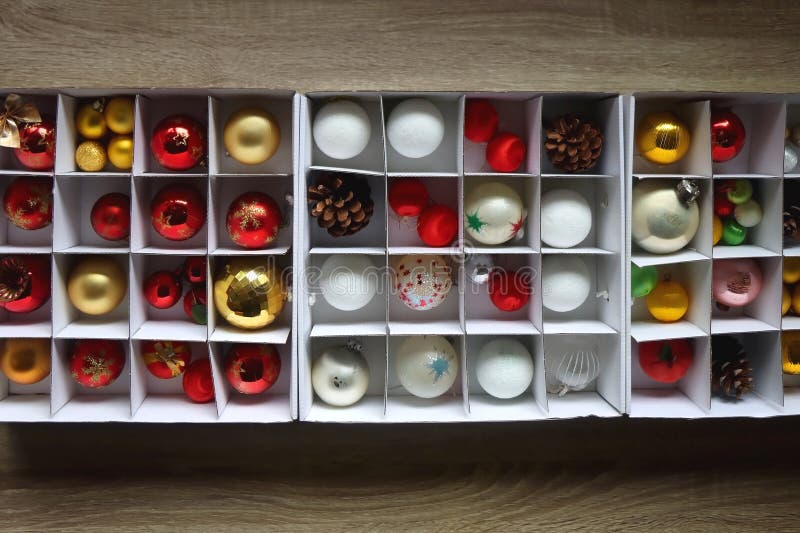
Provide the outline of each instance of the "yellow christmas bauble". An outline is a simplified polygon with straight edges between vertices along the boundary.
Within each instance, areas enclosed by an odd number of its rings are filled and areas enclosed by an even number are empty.
[[[795,285],[792,291],[791,304],[791,310],[796,314],[800,314],[800,284]]]
[[[781,336],[782,360],[782,368],[784,373],[791,374],[800,374],[800,331],[784,331]]]
[[[107,130],[107,124],[102,112],[96,109],[97,106],[93,103],[81,105],[76,114],[75,119],[76,129],[80,135],[87,139],[98,139],[104,136]]]
[[[649,311],[654,318],[662,322],[674,322],[679,320],[685,315],[688,310],[689,304],[689,297],[687,292],[681,284],[677,282],[668,280],[662,280],[656,286],[646,297],[646,303]]]
[[[132,167],[133,155],[133,138],[129,135],[119,135],[111,138],[109,142],[107,150],[108,158],[114,166],[122,170],[128,170]]]
[[[249,330],[262,328],[273,322],[282,310],[288,295],[281,274],[271,261],[259,258],[243,258],[232,259],[217,275],[214,284],[214,301],[216,309],[225,320],[236,327]]]
[[[107,102],[104,112],[105,119],[109,129],[116,134],[132,134],[134,127],[134,100],[130,97],[114,97]]]
[[[797,283],[800,279],[800,257],[788,257],[784,259],[783,268],[783,279],[784,283],[791,284]]]
[[[281,136],[279,124],[272,115],[263,109],[252,107],[240,109],[230,116],[224,128],[223,137],[226,150],[236,161],[251,165],[259,164],[271,158],[277,150],[280,143]]]
[[[656,112],[646,116],[638,123],[635,134],[636,144],[641,155],[649,161],[658,164],[665,165],[677,162],[685,156],[689,149],[691,136],[688,127],[676,116],[670,112]]]
[[[113,258],[103,255],[94,256],[87,256],[80,260],[70,273],[67,285],[68,296],[73,305],[82,312],[91,315],[104,315],[115,309],[124,299],[127,289],[127,274]]]
[[[721,220],[718,216],[714,215],[713,220],[713,245],[717,245],[721,239],[723,232],[723,225]]]
[[[782,316],[787,314],[791,307],[792,301],[791,295],[789,289],[786,285],[782,285],[782,289],[781,312]]]
[[[83,141],[77,148],[75,154],[75,160],[78,167],[85,172],[97,172],[102,170],[105,166],[107,162],[106,150],[100,142],[96,141]]]
[[[51,370],[51,349],[50,338],[12,338],[4,341],[0,350],[0,369],[10,381],[18,384],[27,385],[39,382],[47,377]]]

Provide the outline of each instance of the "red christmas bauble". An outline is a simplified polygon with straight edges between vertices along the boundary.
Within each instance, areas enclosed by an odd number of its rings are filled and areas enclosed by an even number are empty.
[[[191,256],[186,259],[183,266],[183,274],[188,282],[193,284],[204,283],[207,277],[207,268],[205,256]]]
[[[115,192],[103,195],[94,204],[91,211],[90,219],[93,230],[101,237],[106,240],[115,241],[121,240],[127,238],[130,233],[131,216],[130,207],[130,198],[124,194]]]
[[[146,277],[143,287],[143,291],[145,298],[151,306],[160,309],[170,308],[177,303],[181,296],[181,286],[179,278],[175,273],[168,271],[158,271]]]
[[[174,115],[161,120],[155,127],[153,131],[150,144],[152,153],[157,162],[166,169],[179,171],[191,169],[201,163],[205,155],[206,150],[205,129],[198,121],[191,117],[184,115]]]
[[[97,339],[77,340],[73,347],[70,362],[70,369],[73,379],[81,385],[87,388],[102,388],[114,382],[120,375],[125,365],[125,354],[122,342],[115,340]]]
[[[639,362],[642,369],[650,378],[656,381],[666,383],[674,383],[683,377],[687,372],[693,361],[693,351],[690,343],[684,339],[673,339],[671,340],[646,342],[639,344]]]
[[[726,217],[732,215],[734,210],[735,206],[726,196],[722,196],[716,195],[714,198],[714,212],[720,217]]]
[[[226,228],[232,240],[241,247],[253,249],[265,247],[275,239],[281,224],[282,218],[280,207],[274,199],[265,193],[255,191],[251,191],[238,196],[229,206],[226,218]]]
[[[205,199],[197,190],[190,186],[174,184],[166,186],[159,191],[151,203],[151,222],[153,227],[160,235],[169,240],[179,241],[188,239],[198,233],[205,223],[206,213]]]
[[[498,268],[491,273],[489,281],[488,290],[492,303],[499,309],[503,311],[510,312],[517,311],[527,304],[533,291],[529,277],[526,273],[518,271],[509,272]]]
[[[36,171],[48,171],[54,168],[56,140],[55,135],[55,122],[49,117],[43,117],[42,122],[26,124],[19,128],[20,146],[14,149],[15,156],[24,167]]]
[[[207,357],[193,361],[189,364],[184,373],[182,382],[184,391],[188,398],[197,403],[207,403],[213,401],[215,397],[213,378],[210,361]]]
[[[27,313],[38,309],[49,300],[51,291],[51,265],[49,256],[29,255],[14,255],[0,258],[0,306],[10,312],[17,313]]]
[[[53,183],[51,178],[43,177],[20,177],[11,182],[4,193],[4,207],[7,218],[13,224],[21,229],[30,230],[40,229],[52,223],[52,189]]]
[[[526,146],[520,137],[511,133],[504,132],[497,135],[488,143],[486,150],[486,159],[490,167],[497,172],[513,172],[519,169],[526,155]]]
[[[276,348],[269,344],[234,344],[226,356],[225,371],[226,378],[234,389],[243,394],[258,394],[267,390],[277,381],[281,368],[281,360]]]
[[[207,302],[206,289],[203,285],[202,287],[195,287],[189,290],[185,295],[183,301],[183,305],[184,311],[189,319],[198,324],[204,325],[207,324]]]
[[[714,109],[711,114],[711,130],[712,160],[715,162],[724,162],[730,160],[740,153],[744,145],[746,135],[745,128],[740,118],[729,109]]]
[[[484,143],[489,141],[495,133],[498,127],[499,121],[498,113],[493,105],[486,100],[480,99],[471,99],[466,102],[465,109],[465,113],[464,134],[466,138],[475,143]]]
[[[391,183],[388,193],[388,202],[393,211],[400,217],[418,217],[429,203],[429,194],[427,189],[423,182],[415,178],[405,178],[395,180]]]
[[[417,232],[424,243],[429,246],[436,247],[447,246],[453,241],[457,234],[459,221],[457,213],[447,206],[440,204],[435,204],[425,209],[419,217],[417,225]]]
[[[141,351],[143,359],[149,372],[159,379],[170,379],[178,376],[182,374],[191,360],[191,348],[189,342],[177,341],[144,341],[141,347]]]

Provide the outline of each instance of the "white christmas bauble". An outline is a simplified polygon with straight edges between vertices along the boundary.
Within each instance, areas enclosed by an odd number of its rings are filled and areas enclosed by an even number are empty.
[[[314,360],[311,371],[311,379],[313,390],[325,403],[335,406],[348,406],[356,403],[363,397],[367,390],[369,383],[369,368],[365,357],[360,353],[345,346],[336,346],[327,348]]]
[[[470,237],[481,244],[495,245],[504,243],[515,237],[521,230],[525,220],[526,212],[519,194],[509,186],[498,182],[487,182],[479,185],[470,191],[464,201],[464,227]]]
[[[800,156],[797,149],[792,145],[788,142],[786,142],[784,148],[784,173],[788,173],[793,171],[797,167]]]
[[[428,255],[412,254],[410,255],[402,256],[395,260],[392,273],[393,277],[393,286],[398,297],[406,306],[414,310],[423,311],[429,310],[439,306],[446,298],[452,287],[452,279],[451,268],[441,255]]]
[[[734,212],[734,218],[740,225],[747,228],[756,226],[761,222],[763,214],[760,206],[756,201],[751,199],[742,204],[736,205]]]
[[[324,105],[316,114],[312,127],[314,141],[319,149],[329,157],[340,160],[353,158],[362,152],[368,144],[371,136],[371,127],[368,115],[361,105],[349,100],[335,100]]]
[[[681,200],[677,190],[678,182],[659,179],[647,179],[641,181],[633,187],[632,202],[632,240],[645,251],[657,254],[671,253],[679,250],[688,244],[696,234],[700,221],[699,208],[696,201],[686,203]]]
[[[584,240],[590,233],[592,226],[592,210],[587,200],[580,193],[567,189],[557,189],[544,194],[541,199],[541,240],[547,245],[558,248],[567,248],[575,246]]]
[[[582,305],[589,296],[591,285],[590,271],[586,263],[581,257],[573,255],[546,255],[542,262],[542,295],[544,307],[557,312],[568,312],[576,309]]]
[[[343,311],[353,311],[364,307],[370,302],[377,292],[377,281],[378,273],[369,257],[362,255],[341,254],[328,257],[322,264],[319,284],[322,295],[327,302],[336,309]]]
[[[400,382],[407,391],[415,396],[423,398],[432,398],[440,396],[449,390],[455,381],[458,374],[458,357],[453,347],[444,337],[435,335],[420,336],[410,337],[403,342],[395,356],[395,369]]]
[[[421,158],[429,155],[435,151],[442,142],[445,132],[445,125],[443,115],[434,104],[427,100],[419,98],[412,98],[401,102],[394,108],[388,118],[386,125],[386,134],[392,148],[401,155],[408,158]]]
[[[530,353],[523,343],[510,338],[500,338],[489,341],[481,348],[476,363],[476,376],[479,383],[486,393],[496,398],[505,399],[514,398],[525,392],[529,388],[532,381],[534,370],[532,358]]]

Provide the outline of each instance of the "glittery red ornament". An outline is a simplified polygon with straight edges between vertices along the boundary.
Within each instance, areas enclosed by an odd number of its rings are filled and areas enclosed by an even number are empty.
[[[49,256],[39,255],[14,255],[0,258],[0,306],[10,312],[17,313],[27,313],[38,309],[49,300],[51,291],[51,265]]]
[[[166,186],[159,191],[151,203],[151,223],[156,232],[167,239],[178,241],[189,239],[200,231],[205,222],[206,214],[205,200],[197,190],[190,186],[174,184]]]
[[[427,189],[423,182],[415,178],[396,179],[390,185],[388,193],[388,202],[393,211],[400,217],[418,217],[428,204],[429,200],[429,194]]]
[[[229,206],[226,218],[226,228],[232,240],[241,247],[252,249],[265,247],[275,239],[281,224],[282,218],[280,207],[274,199],[265,193],[255,191],[251,191],[238,196]]]
[[[500,269],[492,271],[489,281],[488,290],[492,302],[498,309],[508,312],[512,312],[520,309],[527,304],[533,291],[529,277],[526,273],[517,271],[511,272]]]
[[[191,117],[184,115],[174,115],[161,120],[155,127],[153,131],[150,144],[152,153],[157,162],[166,169],[179,171],[191,169],[201,163],[205,155],[206,148],[205,129],[198,121]]]
[[[191,360],[191,348],[189,342],[177,341],[144,341],[141,346],[141,351],[143,359],[149,372],[159,379],[170,379],[178,376],[182,374]]]
[[[446,246],[452,243],[458,232],[458,216],[456,212],[447,206],[440,204],[436,204],[425,209],[419,217],[417,225],[417,232],[424,243],[429,246],[436,247]]]
[[[76,341],[73,347],[70,362],[70,369],[73,379],[81,385],[87,388],[102,388],[114,382],[120,375],[125,364],[125,353],[122,343],[116,340],[94,339]]]
[[[281,362],[279,354],[276,348],[269,344],[234,344],[226,355],[225,370],[226,378],[234,389],[243,394],[258,394],[268,389],[277,381],[281,368]]]
[[[189,290],[185,295],[183,301],[183,305],[184,311],[189,319],[198,324],[204,325],[207,324],[207,299],[205,286],[200,287],[195,287]]]
[[[189,399],[197,403],[207,403],[213,401],[215,397],[211,364],[209,358],[203,358],[194,361],[189,364],[184,373],[183,380],[183,388],[185,393]]]
[[[196,284],[205,282],[207,278],[207,268],[205,256],[191,256],[186,259],[182,268],[183,275],[189,283]]]
[[[11,182],[4,193],[4,209],[7,217],[10,222],[21,229],[30,230],[40,229],[50,224],[52,220],[52,179],[45,177],[20,177]]]
[[[115,241],[121,240],[127,238],[130,233],[131,214],[130,209],[130,198],[124,194],[115,192],[106,194],[100,197],[94,204],[91,211],[90,219],[93,230],[101,237],[106,240]]]
[[[25,124],[19,128],[20,146],[14,149],[15,156],[22,165],[28,169],[36,171],[48,171],[53,169],[55,160],[55,148],[56,144],[55,133],[55,121],[48,117],[43,117],[42,121],[38,123]]]
[[[740,118],[729,109],[714,109],[711,114],[711,130],[712,160],[715,162],[724,162],[730,160],[740,153],[744,145],[746,135],[744,126]]]
[[[158,271],[146,277],[143,287],[143,291],[145,298],[151,306],[160,309],[170,308],[177,303],[181,296],[181,286],[179,278],[175,273],[168,271]]]
[[[486,159],[490,167],[497,172],[513,172],[519,169],[526,155],[526,146],[520,137],[511,133],[504,132],[497,135],[488,143],[486,150]]]
[[[464,134],[466,138],[475,143],[484,143],[489,141],[497,130],[499,121],[498,113],[492,104],[486,100],[480,99],[471,99],[466,101],[465,110],[465,115]]]

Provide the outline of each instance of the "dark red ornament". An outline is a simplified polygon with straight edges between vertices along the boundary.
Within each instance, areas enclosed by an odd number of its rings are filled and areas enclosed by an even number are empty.
[[[154,128],[150,144],[152,153],[157,162],[166,169],[179,171],[191,169],[201,163],[206,152],[205,128],[194,118],[184,115],[174,115],[161,120]]]
[[[215,397],[211,364],[209,358],[203,358],[191,362],[186,369],[183,376],[183,388],[185,393],[189,399],[197,403],[207,403],[213,401]]]
[[[55,121],[49,117],[43,117],[42,122],[26,124],[19,128],[20,146],[14,149],[14,153],[19,162],[28,169],[35,171],[48,171],[54,169],[56,143],[55,134]]]
[[[391,183],[388,193],[388,202],[393,211],[400,217],[418,217],[429,203],[429,194],[427,189],[423,182],[415,178],[405,178],[395,180]]]
[[[175,273],[168,271],[157,271],[146,278],[143,287],[143,291],[145,298],[151,306],[160,309],[170,308],[177,303],[181,296],[181,286],[179,278]]]
[[[440,204],[435,204],[425,209],[419,217],[417,224],[417,232],[424,243],[429,246],[436,247],[446,246],[453,242],[458,232],[458,224],[459,220],[456,212],[447,206]]]
[[[124,194],[115,192],[106,194],[100,197],[94,204],[91,211],[90,220],[93,229],[101,238],[112,241],[116,241],[124,239],[128,237],[130,233],[131,216],[130,207],[130,198]]]
[[[189,319],[198,324],[204,325],[207,324],[207,305],[206,288],[203,286],[191,288],[185,295],[183,301],[183,305],[184,311]]]
[[[205,223],[206,213],[205,199],[197,190],[190,186],[174,184],[166,186],[159,191],[151,203],[151,223],[156,232],[167,239],[177,241],[186,240],[198,233]]]
[[[122,342],[115,340],[97,339],[77,340],[73,346],[70,362],[71,375],[76,382],[85,387],[95,389],[104,387],[114,382],[120,375],[125,364],[125,354]]]
[[[517,311],[527,304],[533,291],[531,284],[529,275],[524,272],[516,271],[510,272],[503,269],[496,269],[492,271],[489,280],[488,291],[492,302],[497,308],[503,311],[510,312]]]
[[[685,339],[674,339],[670,340],[646,342],[639,344],[639,362],[642,369],[650,378],[656,381],[666,383],[673,383],[684,377],[693,361],[693,351],[690,343]]]
[[[526,155],[526,146],[520,137],[511,133],[504,132],[497,135],[488,143],[486,150],[486,159],[490,167],[497,172],[513,172],[519,169]]]
[[[49,256],[29,255],[14,255],[0,258],[0,306],[10,312],[17,313],[27,313],[38,309],[49,300],[51,291],[51,265]]]
[[[52,179],[45,177],[20,177],[11,182],[4,192],[4,207],[7,218],[13,224],[21,229],[30,230],[40,229],[52,223]]]
[[[486,100],[480,99],[471,99],[466,101],[465,110],[465,115],[464,134],[466,138],[475,143],[484,143],[489,141],[495,133],[498,127],[499,121],[498,113],[493,105]]]
[[[726,217],[732,215],[734,210],[735,206],[726,196],[722,196],[716,195],[714,199],[714,210],[716,214],[720,217]]]
[[[746,136],[745,128],[740,118],[729,109],[713,109],[711,115],[711,130],[712,160],[715,162],[724,162],[730,160],[740,153],[744,145]]]
[[[183,274],[188,282],[193,284],[204,283],[207,278],[207,268],[205,256],[191,256],[186,259],[182,268]]]
[[[251,249],[267,247],[276,237],[282,221],[282,217],[280,207],[274,199],[265,193],[255,191],[251,191],[238,196],[229,206],[226,218],[226,228],[232,240],[240,246]]]
[[[170,379],[178,376],[182,374],[191,360],[191,348],[189,342],[179,341],[144,341],[141,347],[143,359],[149,372],[159,379]]]
[[[243,394],[258,394],[267,390],[277,381],[281,368],[281,360],[277,349],[269,344],[234,344],[226,355],[225,372],[226,378],[234,389]]]

